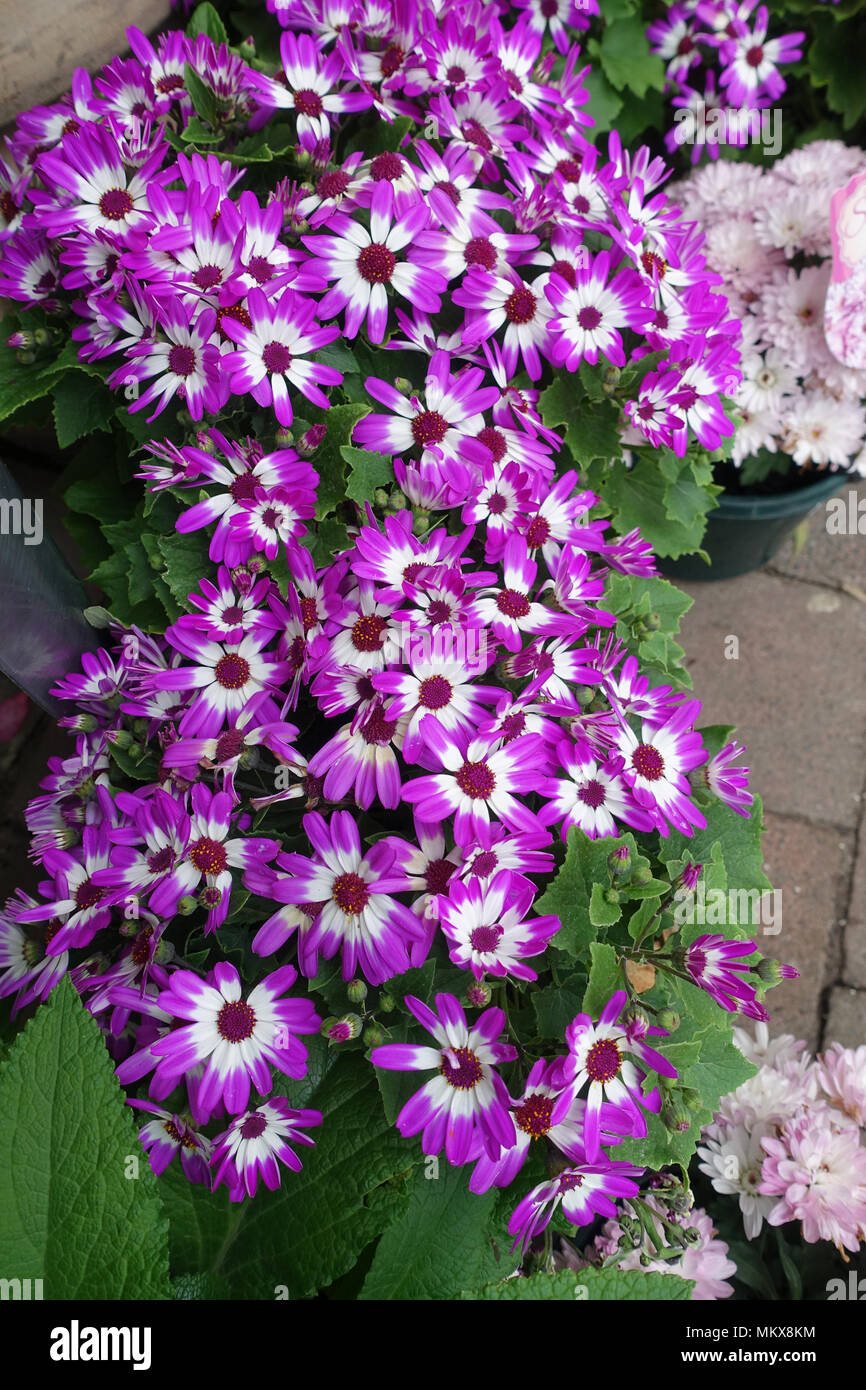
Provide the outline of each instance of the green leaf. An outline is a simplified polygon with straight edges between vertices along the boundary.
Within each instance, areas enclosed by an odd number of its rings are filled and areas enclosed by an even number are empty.
[[[246,1208],[244,1204],[232,1204],[229,1198],[227,1186],[223,1185],[212,1192],[206,1186],[190,1183],[179,1164],[173,1163],[159,1180],[159,1190],[169,1221],[169,1245],[172,1276],[211,1277],[219,1267],[244,1217]]]
[[[563,1038],[565,1030],[581,1010],[583,990],[586,984],[581,984],[581,976],[575,976],[573,986],[568,983],[562,986],[552,985],[542,989],[536,989],[531,996],[532,1006],[536,1016],[539,1034],[544,1038]]]
[[[435,1164],[436,1177],[424,1177],[429,1165],[416,1167],[408,1186],[409,1200],[403,1216],[382,1235],[360,1295],[362,1300],[445,1300],[457,1296],[466,1285],[482,1284],[499,1273],[510,1274],[518,1260],[496,1255],[487,1226],[497,1198],[496,1189],[479,1196],[468,1191],[468,1169],[453,1168],[443,1161]]]
[[[554,1274],[539,1273],[488,1285],[475,1291],[460,1293],[461,1300],[486,1301],[639,1301],[644,1300],[685,1301],[691,1299],[694,1283],[675,1274],[608,1269],[600,1270],[589,1267],[578,1271],[564,1270]]]
[[[186,26],[186,35],[193,39],[201,34],[205,34],[218,45],[228,43],[228,35],[221,19],[214,6],[206,1],[195,8]]]
[[[688,524],[668,513],[668,502],[672,499],[676,506],[678,484],[671,484],[662,473],[654,457],[635,450],[636,460],[630,470],[617,464],[593,484],[611,509],[613,523],[618,532],[625,534],[637,527],[659,555],[675,558],[685,553],[691,553],[699,548],[705,528],[705,513],[712,507],[714,494],[708,486],[705,511],[696,511]]]
[[[650,87],[661,91],[664,84],[664,65],[660,56],[651,54],[643,21],[636,16],[616,19],[606,26],[598,44],[589,44],[590,52],[597,51],[605,76],[617,92],[626,87],[642,99]]]
[[[525,1277],[510,1278],[500,1282],[490,1283],[477,1289],[460,1292],[459,1299],[465,1301],[574,1301],[585,1296],[578,1287],[578,1277],[573,1270],[564,1270],[554,1274],[538,1273]]]
[[[317,523],[315,530],[307,533],[302,539],[302,543],[311,553],[317,568],[329,564],[335,555],[347,549],[349,541],[346,525],[340,521],[328,519]]]
[[[80,479],[69,486],[63,494],[66,505],[71,511],[83,513],[107,524],[121,521],[129,516],[130,506],[129,497],[117,486],[108,485],[104,474],[98,477]]]
[[[5,1277],[43,1280],[46,1300],[108,1299],[119,1301],[169,1298],[167,1225],[157,1191],[157,1183],[138,1140],[136,1123],[113,1073],[113,1065],[96,1022],[84,1008],[70,980],[64,978],[19,1035],[0,1071],[0,1267]]]
[[[607,859],[610,848],[619,842],[592,841],[575,826],[569,830],[565,860],[556,877],[536,904],[536,912],[540,915],[552,914],[558,916],[562,925],[551,943],[576,958],[596,939],[596,932],[590,917],[590,903],[593,885],[597,880],[608,886]]]
[[[809,67],[811,79],[815,86],[827,88],[827,102],[831,109],[842,113],[844,130],[850,130],[866,112],[866,86],[862,79],[862,55],[866,41],[866,26],[861,15],[846,23],[837,24],[822,17],[823,27],[818,24],[809,51]]]
[[[105,384],[97,378],[84,377],[78,372],[68,372],[58,382],[54,389],[54,421],[58,444],[61,449],[68,447],[84,436],[97,431],[110,432],[116,407],[113,394]]]
[[[622,447],[619,436],[619,410],[609,399],[595,404],[589,404],[586,396],[581,394],[573,374],[560,372],[554,381],[542,394],[540,400],[541,413],[545,425],[554,428],[565,425],[565,443],[577,465],[585,467],[597,458],[607,461],[622,456]]]
[[[688,838],[675,831],[661,842],[659,856],[665,864],[688,857],[695,863],[712,859],[714,843],[720,844],[729,886],[736,889],[767,891],[772,886],[763,868],[763,854],[761,843],[763,827],[761,798],[756,796],[748,818],[742,817],[717,799],[702,808],[708,825]]]
[[[588,109],[592,114],[594,122],[593,130],[595,134],[600,135],[610,130],[623,107],[623,102],[611,85],[598,65],[593,65],[581,80],[589,95]]]
[[[340,451],[343,458],[350,466],[349,479],[345,488],[346,495],[362,505],[367,501],[372,501],[374,491],[378,488],[387,486],[394,481],[393,462],[391,456],[349,446],[343,446]]]
[[[185,534],[177,533],[158,537],[158,549],[165,562],[164,579],[173,598],[186,610],[189,594],[198,591],[199,579],[210,572],[211,564],[208,558],[208,543],[206,530]]]
[[[608,884],[597,881],[592,884],[590,903],[590,921],[597,927],[607,927],[618,922],[622,914],[622,907],[617,903],[607,902],[606,895]]]
[[[369,402],[339,404],[319,413],[316,422],[326,425],[326,435],[314,453],[313,465],[319,475],[316,515],[320,520],[328,516],[347,495],[344,448],[348,446],[356,423],[371,411]]]
[[[212,88],[204,82],[197,72],[188,62],[184,64],[184,83],[197,115],[210,125],[214,126],[218,123],[219,111],[216,95]]]
[[[591,964],[589,979],[582,1003],[582,1011],[597,1019],[602,1010],[613,994],[624,987],[622,970],[618,964],[614,948],[608,944],[595,942],[590,946]]]
[[[359,1053],[344,1054],[308,1102],[323,1114],[323,1125],[312,1132],[316,1147],[303,1152],[304,1172],[284,1175],[283,1186],[276,1192],[260,1191],[248,1210],[227,1255],[217,1267],[228,1278],[234,1298],[273,1298],[275,1289],[285,1287],[291,1299],[302,1298],[333,1282],[352,1268],[364,1247],[403,1214],[407,1202],[403,1179],[417,1157],[417,1148],[400,1137],[385,1120],[373,1069]]]
[[[180,139],[185,143],[197,146],[221,144],[223,138],[221,134],[208,128],[198,116],[192,116],[188,120],[186,125],[180,135]],[[267,158],[271,157],[269,150]]]

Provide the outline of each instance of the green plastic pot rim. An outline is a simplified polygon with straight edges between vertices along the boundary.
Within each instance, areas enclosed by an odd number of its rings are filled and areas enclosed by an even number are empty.
[[[836,472],[807,487],[778,495],[744,497],[724,492],[718,496],[718,506],[708,513],[708,519],[724,518],[734,520],[771,520],[808,513],[815,505],[832,496],[847,484],[855,485],[861,475],[844,472]]]

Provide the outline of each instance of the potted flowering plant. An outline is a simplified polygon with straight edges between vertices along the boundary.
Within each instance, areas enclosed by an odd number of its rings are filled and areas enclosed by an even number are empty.
[[[21,307],[3,403],[12,416],[50,398],[60,438],[88,441],[67,494],[83,545],[100,544],[101,648],[54,682],[75,753],[55,760],[26,817],[43,880],[0,913],[0,993],[25,1019],[0,1070],[0,1179],[7,1247],[52,1298],[665,1298],[691,1295],[693,1283],[613,1267],[557,1268],[554,1233],[583,1250],[598,1221],[661,1190],[687,1212],[682,1175],[722,1093],[752,1071],[731,1040],[731,1014],[766,1018],[765,992],[791,970],[762,956],[738,905],[763,891],[759,809],[728,728],[699,728],[675,634],[687,601],[656,574],[651,547],[621,508],[579,479],[575,464],[604,457],[616,391],[632,392],[634,422],[687,524],[702,511],[687,435],[727,428],[716,385],[737,360],[726,316],[665,199],[646,195],[661,172],[612,139],[608,160],[587,144],[577,46],[556,15],[450,7],[340,7],[279,2],[235,46],[210,4],[154,43],[133,30],[124,92],[78,77],[70,99],[20,122],[12,140],[2,287]],[[677,339],[654,257],[666,235],[690,248]],[[710,934],[678,912],[699,884],[736,886],[737,908]],[[702,1235],[686,1223],[670,1233],[672,1258]],[[122,1230],[121,1268],[106,1268],[104,1244]],[[35,1182],[50,1184],[52,1201],[19,1202]],[[573,420],[570,383],[589,405]]]
[[[786,537],[811,511],[836,493],[847,476],[862,474],[866,460],[866,369],[841,361],[828,344],[828,327],[836,351],[841,350],[825,310],[831,289],[830,199],[854,174],[866,168],[866,153],[837,141],[815,141],[766,167],[724,161],[698,170],[672,190],[688,216],[707,229],[709,260],[723,277],[726,295],[742,324],[742,380],[734,394],[736,429],[729,461],[715,464],[714,477],[725,489],[710,520],[704,545],[714,560],[709,573],[698,560],[678,560],[667,571],[691,578],[725,578],[758,567],[774,555]],[[856,298],[858,281],[850,281]]]

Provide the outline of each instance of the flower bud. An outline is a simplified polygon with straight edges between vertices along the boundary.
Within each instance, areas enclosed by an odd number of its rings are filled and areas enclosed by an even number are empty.
[[[701,876],[703,864],[688,861],[678,881],[678,885],[690,892],[694,892]]]
[[[267,562],[265,558],[259,555],[254,555],[249,558],[246,563],[248,569],[255,578],[264,572],[267,566]]]
[[[239,566],[231,572],[232,583],[237,590],[239,595],[244,596],[248,595],[254,583],[254,577],[250,570],[243,566]]]
[[[249,63],[256,55],[256,50],[255,41],[253,36],[249,36],[240,42],[238,50],[240,56],[244,62]]]
[[[379,995],[378,1005],[378,1009],[383,1012],[391,1012],[396,1006],[395,998],[386,992],[382,991]]]
[[[6,340],[6,345],[12,349],[27,350],[32,349],[35,344],[35,339],[33,334],[27,330],[19,330],[10,335]]]
[[[667,1096],[662,1105],[661,1118],[666,1127],[673,1132],[688,1132],[693,1124],[687,1107],[671,1096]]]
[[[373,499],[374,503],[380,507],[387,507],[390,499],[387,491],[381,487],[374,490]]]
[[[652,632],[658,630],[661,626],[661,619],[659,614],[655,612],[652,612],[644,618],[644,623],[648,631]]]
[[[635,885],[645,884],[650,882],[653,876],[649,866],[637,866],[633,872],[631,882]]]
[[[299,454],[305,458],[312,456],[325,438],[327,431],[327,425],[319,423],[311,426],[299,437],[296,447]]]
[[[127,750],[133,745],[133,739],[131,733],[125,729],[107,730],[105,737],[109,744],[122,750]]]
[[[388,505],[388,509],[391,513],[404,510],[408,507],[408,500],[403,493],[393,489],[389,496]]]
[[[621,846],[609,854],[607,860],[608,868],[612,876],[619,877],[627,875],[631,868],[631,856],[628,846]]]
[[[385,1031],[379,1026],[375,1024],[370,1024],[365,1029],[363,1035],[363,1041],[368,1048],[378,1047],[384,1042],[386,1035]]]
[[[350,1002],[354,1004],[360,1004],[364,1002],[367,996],[368,991],[366,983],[360,979],[354,979],[347,985],[347,996]]]
[[[397,377],[394,380],[394,385],[397,391],[406,396],[411,396],[414,392],[414,388],[412,384],[407,378]]]
[[[752,970],[760,980],[771,986],[777,985],[782,979],[799,978],[799,973],[794,967],[785,964],[773,958],[763,957]]]
[[[348,1014],[339,1019],[330,1019],[326,1021],[330,1026],[326,1029],[326,1025],[322,1024],[323,1035],[328,1037],[330,1043],[337,1044],[350,1041],[359,1036],[362,1029],[362,1021],[357,1014]]]
[[[621,371],[617,366],[610,365],[605,370],[602,377],[602,391],[607,396],[611,396],[615,394],[621,375]]]
[[[659,1026],[669,1033],[676,1031],[680,1024],[680,1015],[671,1009],[662,1009],[657,1016],[656,1021]]]
[[[180,898],[177,908],[178,913],[182,916],[189,916],[195,911],[198,905],[197,899],[190,895],[185,895]]]
[[[621,893],[615,888],[611,887],[606,890],[603,895],[605,903],[606,902],[613,905],[618,904],[621,900]]]
[[[223,895],[223,890],[215,886],[208,885],[201,890],[198,896],[198,904],[209,911],[218,907],[222,901]]]
[[[282,426],[277,429],[275,437],[275,441],[278,448],[288,448],[294,444],[294,435],[291,429]]]
[[[466,993],[466,998],[469,1005],[474,1008],[483,1008],[490,1003],[492,996],[492,991],[489,985],[481,981],[477,981],[468,987]]]

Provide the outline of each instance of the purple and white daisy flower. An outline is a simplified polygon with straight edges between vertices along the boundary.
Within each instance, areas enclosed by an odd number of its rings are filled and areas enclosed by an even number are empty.
[[[317,953],[329,960],[341,949],[343,979],[350,980],[360,971],[371,984],[379,984],[409,968],[409,948],[423,933],[415,914],[391,895],[406,890],[406,877],[395,868],[395,849],[385,841],[378,841],[363,855],[358,827],[349,812],[336,811],[328,824],[316,811],[304,817],[303,826],[317,856],[314,860],[291,852],[281,858],[291,875],[280,879],[271,892],[278,901],[297,904],[317,904],[321,907],[306,939],[303,971],[315,974]]]
[[[537,979],[537,973],[522,963],[525,958],[541,954],[561,927],[560,919],[554,915],[527,918],[536,890],[528,880],[506,870],[502,870],[484,881],[477,876],[451,882],[438,901],[438,914],[442,929],[450,945],[449,955],[454,964],[471,970],[476,979],[482,979],[485,974],[502,978],[509,976],[525,980]]]
[[[271,631],[259,629],[242,637],[240,642],[231,644],[213,641],[206,633],[174,625],[165,633],[172,646],[197,664],[190,666],[181,666],[155,673],[144,680],[155,690],[197,691],[191,704],[179,720],[178,731],[182,736],[215,737],[228,724],[232,723],[253,696],[274,690],[289,674],[288,663],[262,651],[274,637]],[[278,713],[274,705],[272,714],[262,710],[260,716],[272,718]]]
[[[603,251],[575,271],[575,283],[572,287],[561,277],[551,274],[545,285],[545,293],[550,305],[548,330],[550,337],[549,357],[554,364],[576,371],[581,359],[596,365],[600,351],[609,362],[621,367],[626,363],[620,328],[637,328],[644,325],[650,313],[650,292],[635,270],[628,268],[620,270],[610,280],[612,252]]]
[[[294,1109],[283,1097],[275,1097],[256,1108],[234,1118],[226,1131],[215,1137],[210,1162],[213,1168],[213,1189],[225,1182],[229,1187],[232,1200],[241,1200],[244,1195],[254,1198],[260,1176],[268,1189],[275,1190],[280,1186],[280,1162],[295,1172],[302,1171],[302,1163],[290,1145],[297,1144],[313,1147],[315,1141],[302,1130],[322,1124],[322,1112],[310,1109]]]
[[[315,405],[327,410],[329,402],[320,386],[338,385],[343,379],[342,373],[322,362],[298,360],[335,339],[339,332],[336,325],[323,326],[317,322],[317,305],[314,301],[289,289],[284,290],[278,301],[269,301],[261,289],[249,290],[247,301],[251,327],[229,317],[223,318],[222,327],[238,348],[223,355],[222,364],[230,375],[230,389],[235,394],[250,394],[260,406],[272,405],[279,423],[285,427],[292,425],[293,411],[288,391],[289,383]]]
[[[327,55],[309,34],[282,33],[280,44],[280,54],[286,85],[257,74],[256,81],[261,105],[294,110],[299,138],[309,134],[317,140],[327,140],[330,133],[330,113],[362,110],[370,106],[374,98],[369,91],[352,91],[340,90],[345,78],[345,65],[342,55],[335,51]]]
[[[152,1045],[151,1052],[158,1058],[157,1077],[167,1082],[178,1082],[191,1067],[205,1065],[197,1097],[202,1110],[214,1111],[221,1102],[232,1115],[246,1110],[252,1083],[260,1095],[267,1095],[273,1087],[272,1067],[296,1080],[306,1075],[308,1052],[295,1035],[317,1033],[321,1023],[311,1000],[305,998],[279,999],[297,979],[297,972],[290,964],[273,972],[257,984],[244,1001],[239,973],[229,962],[219,962],[204,981],[190,970],[176,970],[167,989],[160,991],[158,1006],[175,1019],[189,1021]]]
[[[667,820],[684,835],[693,835],[694,829],[706,827],[705,817],[690,798],[687,774],[706,760],[706,752],[701,737],[693,728],[693,722],[700,709],[700,701],[682,701],[663,723],[643,719],[641,726],[641,738],[622,718],[617,737],[617,749],[624,759],[622,775],[630,787],[639,806],[648,811],[661,834],[669,834]],[[608,687],[608,694],[613,704],[616,698]]]
[[[602,759],[585,739],[571,740],[563,738],[556,746],[556,761],[566,776],[546,779],[538,786],[539,795],[552,798],[538,815],[545,825],[561,821],[560,836],[565,841],[572,826],[576,826],[591,839],[616,836],[620,833],[617,820],[640,830],[649,831],[654,827],[652,817],[638,806],[628,785],[621,776],[624,765],[623,757],[612,756]]]
[[[587,1156],[593,1163],[599,1154],[602,1103],[606,1100],[631,1114],[634,1136],[642,1138],[648,1133],[640,1107],[657,1114],[662,1106],[658,1088],[643,1094],[642,1086],[647,1074],[633,1062],[628,1054],[633,1053],[651,1069],[664,1076],[675,1078],[678,1072],[667,1060],[636,1036],[636,1031],[618,1021],[626,1005],[628,995],[623,990],[615,992],[603,1009],[596,1024],[586,1013],[578,1014],[565,1031],[570,1055],[564,1064],[563,1077],[566,1083],[566,1095],[572,1099],[588,1086],[584,1131],[584,1139]],[[553,1113],[557,1121],[568,1105],[561,1099]]]
[[[509,1112],[507,1088],[495,1068],[497,1064],[514,1060],[518,1054],[514,1046],[496,1041],[506,1025],[505,1013],[496,1007],[485,1010],[470,1029],[458,999],[448,994],[436,995],[436,1013],[413,995],[405,998],[406,1007],[435,1040],[436,1047],[407,1044],[391,1044],[372,1049],[371,1060],[375,1066],[393,1070],[437,1071],[401,1110],[395,1124],[404,1137],[422,1132],[422,1150],[427,1154],[439,1154],[444,1147],[447,1161],[457,1167],[467,1161],[477,1136],[491,1160],[514,1143],[514,1127]]]
[[[369,394],[393,411],[393,415],[369,414],[359,421],[354,430],[354,441],[370,449],[392,454],[429,450],[438,458],[446,461],[456,456],[482,464],[487,458],[486,450],[473,439],[484,426],[483,413],[498,400],[499,392],[495,386],[482,387],[484,372],[470,367],[452,376],[449,353],[436,351],[431,358],[427,372],[424,402],[416,396],[408,397],[380,378],[368,377],[364,384]]]
[[[745,746],[735,741],[730,741],[712,757],[702,771],[703,780],[708,789],[723,802],[743,817],[748,818],[754,797],[748,790],[749,768],[734,766],[734,761],[745,752]]]
[[[146,1122],[139,1131],[139,1139],[147,1153],[152,1171],[159,1176],[165,1171],[179,1152],[184,1173],[191,1183],[204,1183],[208,1182],[211,1141],[184,1118],[148,1101],[136,1099],[127,1099],[127,1104],[154,1117]]]
[[[524,1251],[533,1238],[543,1232],[560,1204],[566,1218],[578,1227],[588,1225],[600,1215],[611,1219],[617,1215],[616,1201],[638,1195],[638,1180],[644,1170],[626,1162],[599,1159],[593,1162],[584,1161],[563,1170],[557,1177],[539,1184],[517,1205],[509,1221],[509,1233],[516,1237],[512,1249]]]

